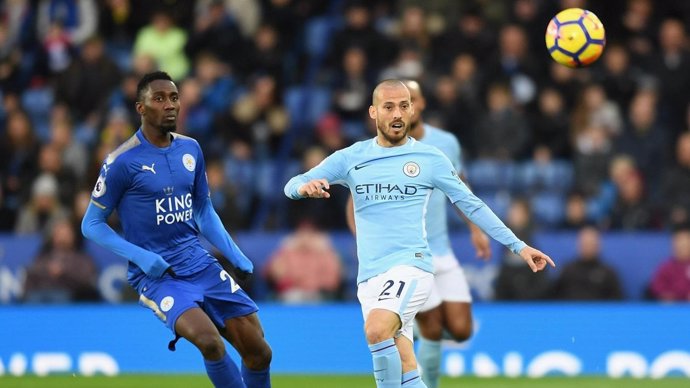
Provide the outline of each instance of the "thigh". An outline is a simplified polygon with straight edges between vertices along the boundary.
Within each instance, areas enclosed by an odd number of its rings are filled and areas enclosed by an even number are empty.
[[[391,311],[399,316],[401,325],[397,335],[403,334],[412,341],[413,335],[413,321],[415,316],[429,297],[433,284],[433,275],[418,268],[410,266],[397,266],[360,284],[358,288],[358,298],[362,307],[365,322],[373,309],[381,309]]]
[[[453,333],[464,331],[470,331],[472,327],[472,311],[470,303],[462,302],[444,302],[441,306],[444,324],[444,327],[448,328]]]
[[[204,337],[217,337],[220,341],[219,333],[216,326],[204,311],[200,308],[196,307],[187,310],[178,317],[175,326],[175,330],[176,334],[188,340],[196,345],[197,339]]]
[[[242,358],[246,358],[248,356],[266,351],[268,347],[264,337],[264,332],[260,322],[256,313],[252,313],[248,315],[231,318],[225,321],[225,327],[221,333],[226,340],[236,349]]]

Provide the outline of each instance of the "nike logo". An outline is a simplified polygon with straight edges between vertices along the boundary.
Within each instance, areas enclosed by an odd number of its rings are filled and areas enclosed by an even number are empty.
[[[369,164],[365,164],[361,165],[355,166],[355,170],[358,170],[363,168],[369,166]]]
[[[153,173],[154,174],[156,174],[156,172],[154,168],[155,164],[156,163],[152,163],[151,166],[143,165],[142,166],[142,171],[149,171]]]
[[[393,297],[386,297],[384,298],[378,298],[378,301],[389,300],[389,299],[393,299]]]

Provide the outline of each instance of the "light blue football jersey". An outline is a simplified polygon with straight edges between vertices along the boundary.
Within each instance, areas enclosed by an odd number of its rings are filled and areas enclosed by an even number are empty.
[[[448,232],[448,226],[447,197],[441,190],[435,189],[432,193],[428,206],[426,221],[426,225],[429,245],[432,252],[433,256],[442,256],[451,252],[451,247],[450,238]],[[448,132],[424,123],[424,135],[419,141],[436,147],[442,151],[449,159],[453,165],[458,175],[462,176],[462,153],[460,143],[454,135]]]
[[[359,260],[358,283],[384,272],[397,265],[411,265],[433,274],[432,256],[427,239],[428,235],[426,220],[429,202],[434,188],[438,188],[476,224],[494,238],[514,251],[518,251],[525,246],[461,180],[449,159],[437,148],[409,138],[404,145],[393,147],[380,147],[375,138],[358,142],[327,157],[322,163],[305,173],[292,178],[283,189],[289,198],[299,199],[298,188],[311,179],[325,179],[332,184],[342,184],[350,189],[353,198],[357,238],[357,252]]]
[[[172,266],[178,275],[185,275],[197,272],[216,260],[203,248],[198,238],[199,232],[193,216],[193,204],[198,201],[205,201],[209,194],[204,158],[200,146],[195,139],[174,133],[171,145],[165,148],[159,148],[148,142],[140,130],[107,157],[101,169],[100,174],[92,194],[92,203],[104,210],[117,210],[126,240],[144,249],[157,253]],[[132,282],[144,275],[139,267],[130,262],[128,276]]]

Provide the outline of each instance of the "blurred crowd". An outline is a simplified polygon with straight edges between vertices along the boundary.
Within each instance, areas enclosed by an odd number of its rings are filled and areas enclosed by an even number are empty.
[[[0,10],[0,233],[44,234],[47,244],[60,239],[67,219],[76,233],[104,156],[137,131],[140,120],[134,109],[139,76],[157,68],[169,72],[182,92],[178,131],[198,139],[205,153],[212,201],[225,225],[232,231],[312,230],[346,229],[344,206],[348,192],[336,188],[329,203],[311,201],[289,202],[280,190],[288,177],[314,166],[333,151],[375,134],[367,114],[374,85],[383,78],[418,79],[428,100],[424,121],[457,134],[463,147],[465,172],[475,192],[502,217],[508,217],[517,202],[529,212],[531,230],[683,230],[690,222],[690,50],[686,28],[690,19],[690,2],[666,0],[500,0],[332,0],[4,0]],[[603,57],[588,69],[570,69],[552,62],[543,44],[547,21],[562,8],[581,7],[595,12],[606,26],[607,44]],[[269,276],[287,272],[278,263],[267,270]],[[329,282],[327,295],[338,295],[338,287]],[[270,280],[278,289],[290,286],[278,279]]]

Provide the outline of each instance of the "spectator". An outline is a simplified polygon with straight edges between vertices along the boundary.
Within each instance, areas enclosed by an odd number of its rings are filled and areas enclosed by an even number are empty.
[[[456,23],[447,29],[433,40],[433,69],[440,72],[445,72],[450,66],[453,59],[462,53],[468,53],[478,60],[478,62],[484,63],[495,50],[496,44],[495,34],[483,14],[482,6],[472,5],[465,10],[460,17],[456,19]]]
[[[529,55],[529,47],[530,43],[527,39],[526,32],[522,27],[514,24],[506,24],[500,28],[499,37],[499,47],[495,55],[485,64],[485,79],[490,83],[502,83],[508,86],[512,101],[517,105],[522,107],[531,103],[536,98],[537,85],[543,82],[540,76],[542,72],[539,65],[535,58]]]
[[[228,12],[223,1],[214,0],[205,2],[201,1],[197,2],[195,17],[194,28],[186,45],[185,50],[189,58],[196,58],[199,53],[204,52],[210,53],[224,62],[233,65],[236,69],[238,66],[238,62],[242,56],[234,54],[244,51],[245,43],[236,20],[234,20]]]
[[[65,217],[54,224],[52,232],[47,236],[41,251],[27,270],[27,274],[24,286],[24,301],[31,303],[58,303],[96,301],[101,299],[96,287],[97,281],[97,270],[93,260],[83,249],[82,245],[81,234],[77,232],[75,226]]]
[[[38,162],[39,144],[29,117],[25,112],[18,110],[8,112],[6,128],[0,146],[0,175],[4,192],[6,204],[10,209],[17,211],[20,205],[29,200],[31,188],[31,182],[38,173]]]
[[[597,193],[601,184],[606,181],[609,171],[609,166],[613,157],[613,146],[609,137],[603,128],[596,126],[586,128],[573,139],[575,176],[576,186],[580,188],[586,196],[592,196]]]
[[[502,84],[494,84],[487,90],[487,101],[488,111],[479,122],[475,130],[475,136],[479,157],[500,160],[514,160],[524,158],[530,144],[530,132],[525,117],[515,107],[509,88]]]
[[[271,256],[264,270],[265,277],[274,290],[278,299],[285,302],[311,302],[338,299],[342,284],[342,266],[337,252],[333,246],[327,234],[317,228],[315,224],[309,219],[303,219],[296,230],[282,241],[278,249]]]
[[[15,227],[15,233],[20,234],[29,234],[38,233],[47,236],[57,222],[68,217],[69,213],[61,204],[59,198],[59,186],[58,181],[55,176],[49,173],[44,173],[33,182],[31,191],[32,195],[31,199],[28,203],[21,207]]]
[[[639,173],[631,173],[624,179],[619,182],[617,189],[618,195],[608,221],[608,227],[615,230],[624,230],[629,231],[650,229],[656,225],[655,215],[646,194],[643,179]]]
[[[660,180],[659,167],[665,167],[670,164],[667,129],[661,126],[657,118],[657,96],[655,92],[650,90],[644,90],[638,92],[633,99],[629,111],[629,119],[623,133],[615,142],[615,148],[618,153],[623,153],[633,157],[649,188],[655,189],[659,187]]]
[[[586,226],[589,222],[586,198],[578,191],[574,191],[567,195],[566,199],[564,219],[560,227],[561,229],[572,230],[572,231],[579,230]]]
[[[639,69],[631,66],[629,54],[623,45],[615,43],[606,45],[602,60],[602,66],[599,72],[595,73],[594,78],[597,83],[602,85],[606,94],[619,108],[623,110],[622,114],[625,114],[638,86],[642,80],[642,75]]]
[[[289,125],[289,118],[280,98],[281,94],[278,88],[275,78],[269,75],[263,75],[253,80],[250,91],[239,98],[229,111],[219,117],[215,127],[226,128],[235,128],[231,133],[225,133],[232,140],[241,140],[252,145],[257,160],[268,160],[274,155],[281,143],[282,138]]]
[[[363,121],[369,105],[369,94],[372,89],[373,79],[365,52],[360,47],[351,47],[345,50],[342,64],[334,75],[334,80],[332,85],[333,95],[333,108],[342,120],[348,137],[354,140],[359,140],[367,135]]]
[[[71,205],[78,186],[78,181],[76,176],[71,169],[64,166],[60,150],[55,144],[48,144],[41,147],[38,157],[39,161],[39,176],[44,175],[54,176],[58,183],[58,198],[61,205],[66,206]]]
[[[68,105],[74,114],[75,120],[80,121],[88,120],[94,126],[98,124],[109,97],[119,83],[121,78],[119,66],[106,55],[103,39],[94,36],[85,41],[79,57],[74,60],[62,75],[58,77],[57,84],[55,88],[56,100]]]
[[[606,133],[609,138],[613,138],[621,133],[623,120],[618,106],[606,96],[605,89],[599,84],[593,83],[585,86],[580,92],[579,100],[572,113],[572,128],[575,138],[582,131],[594,126],[602,128]]]
[[[273,76],[282,84],[285,78],[284,69],[286,60],[286,56],[288,52],[285,47],[284,37],[280,35],[274,26],[267,24],[263,24],[258,29],[251,42],[247,45],[246,54],[242,60],[238,65],[238,73],[246,79],[264,74],[269,74]]]
[[[684,21],[672,17],[663,21],[659,29],[659,43],[660,51],[659,55],[654,55],[654,64],[653,73],[659,82],[660,113],[659,117],[663,126],[671,131],[670,136],[673,140],[684,128],[684,115],[687,103],[690,98],[690,75],[687,70],[690,65],[690,51],[688,47],[688,40],[686,34]]]
[[[617,273],[610,267],[603,262],[601,256],[599,231],[595,227],[588,226],[579,231],[578,238],[578,255],[574,260],[566,264],[554,285],[554,295],[557,299],[574,301],[619,300],[623,297],[621,288]]]
[[[62,28],[69,43],[78,46],[96,33],[98,26],[98,11],[97,6],[94,0],[42,0],[38,3],[37,22],[39,37],[44,38],[50,34],[49,30],[58,25]]]
[[[150,24],[141,29],[137,34],[134,44],[134,55],[151,55],[159,65],[161,70],[166,71],[174,80],[179,80],[185,77],[189,72],[189,61],[185,54],[184,49],[188,39],[187,34],[184,30],[176,26],[172,17],[169,13],[163,10],[158,10],[153,15],[151,19]]]
[[[690,132],[685,132],[679,138],[676,144],[676,163],[674,167],[665,173],[662,183],[661,198],[661,202],[662,206],[665,211],[667,223],[674,225],[690,223]]]
[[[54,146],[59,153],[65,167],[79,182],[83,182],[88,164],[84,162],[89,160],[86,147],[81,143],[74,140],[73,135],[73,126],[69,119],[55,120],[51,125],[51,145]]]
[[[331,51],[329,54],[329,64],[334,67],[343,62],[344,52],[351,47],[360,47],[365,53],[372,70],[376,73],[395,57],[397,51],[395,42],[391,42],[382,34],[376,30],[371,20],[371,12],[367,5],[362,1],[355,0],[353,1],[348,1],[344,13],[344,26],[334,32],[333,37],[330,43]]]
[[[98,31],[105,41],[107,46],[107,50],[122,71],[128,70],[131,63],[131,51],[134,39],[139,28],[138,21],[134,14],[135,8],[132,3],[134,0],[106,0],[102,1],[98,1],[99,11]]]
[[[672,255],[658,267],[652,278],[650,289],[651,296],[657,300],[669,302],[678,301],[690,302],[690,228],[686,226],[680,227],[673,233],[672,240]]]
[[[543,272],[533,273],[531,269],[524,265],[524,260],[518,255],[506,250],[503,256],[494,287],[495,300],[510,301],[539,300],[547,297],[550,286],[547,274]],[[534,223],[529,202],[523,198],[518,198],[513,200],[508,211],[507,226],[514,231],[517,237],[531,245],[533,239]]]
[[[556,88],[551,87],[547,87],[540,92],[538,98],[538,110],[533,119],[534,142],[533,143],[535,147],[544,146],[548,148],[555,159],[570,159],[571,155],[570,144],[568,134],[568,114],[563,96]]]

